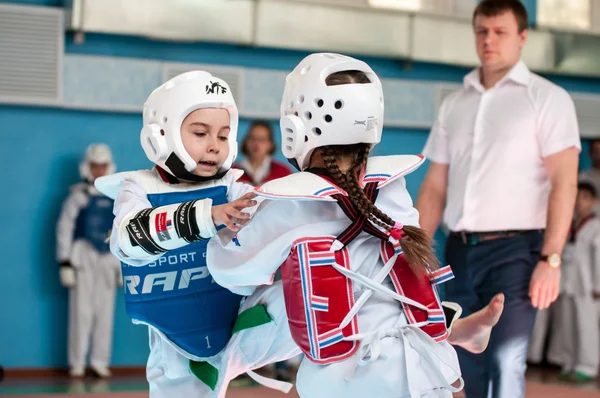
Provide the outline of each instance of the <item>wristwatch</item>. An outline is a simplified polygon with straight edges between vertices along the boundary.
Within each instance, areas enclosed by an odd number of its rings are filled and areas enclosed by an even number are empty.
[[[562,260],[560,254],[556,253],[552,253],[554,254],[546,255],[542,255],[540,256],[540,260],[548,263],[550,267],[555,268],[557,268],[561,266]]]

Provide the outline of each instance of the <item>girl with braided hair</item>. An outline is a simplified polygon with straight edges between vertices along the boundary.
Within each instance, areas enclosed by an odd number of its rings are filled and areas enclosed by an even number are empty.
[[[287,78],[281,108],[282,152],[300,172],[265,184],[255,190],[264,199],[251,221],[238,232],[223,230],[208,243],[207,264],[211,274],[217,283],[237,294],[250,295],[258,285],[271,284],[275,271],[281,266],[284,297],[291,336],[305,356],[297,375],[297,389],[301,397],[373,397],[394,398],[449,397],[462,388],[461,374],[453,343],[477,352],[486,348],[491,328],[502,312],[502,296],[481,312],[453,323],[460,314],[460,307],[451,303],[441,304],[436,286],[452,278],[450,267],[440,268],[428,237],[418,226],[418,214],[406,189],[404,176],[415,170],[425,159],[411,155],[368,157],[372,147],[381,140],[383,117],[383,93],[379,79],[365,62],[337,54],[312,54],[304,59]]]
[[[396,222],[376,207],[366,195],[359,181],[361,173],[366,166],[369,154],[372,148],[372,144],[360,143],[358,144],[337,146],[333,145],[318,149],[313,154],[312,164],[320,164],[319,154],[328,173],[338,185],[346,191],[353,205],[369,220],[385,230],[391,231]],[[404,236],[400,241],[409,265],[418,268],[433,270],[439,267],[438,261],[432,249],[428,236],[419,228],[406,225],[403,229]],[[327,86],[350,84],[360,84],[371,83],[366,74],[360,71],[343,71],[330,74],[325,81]],[[338,161],[347,166],[351,159],[354,159],[345,172],[341,170]]]
[[[316,150],[313,154],[312,164],[320,164],[319,156],[326,167],[324,175],[329,175],[335,183],[347,192],[350,200],[359,212],[370,221],[387,231],[391,231],[395,225],[395,221],[377,207],[366,195],[364,190],[359,181],[361,172],[366,167],[369,153],[371,149],[370,144],[358,144],[346,146],[328,146]],[[418,272],[424,269],[434,271],[439,268],[438,260],[431,246],[430,240],[423,230],[417,227],[407,225],[402,228],[403,237],[399,240],[408,263]],[[347,159],[354,159],[348,170],[342,171],[338,163]],[[308,171],[317,172],[319,171],[309,169]]]

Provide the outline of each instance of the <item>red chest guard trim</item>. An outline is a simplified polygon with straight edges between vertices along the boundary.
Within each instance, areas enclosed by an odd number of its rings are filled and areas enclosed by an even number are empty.
[[[444,282],[453,278],[452,272],[449,266],[440,269],[428,275],[418,275],[413,272],[403,255],[399,255],[395,264],[390,272],[391,279],[397,293],[408,298],[418,302],[428,308],[428,312],[404,302],[401,303],[410,324],[418,324],[424,322],[428,323],[420,328],[429,335],[437,342],[445,341],[448,337],[448,332],[446,326],[446,320],[437,289],[436,285]],[[394,253],[394,247],[388,242],[381,241],[381,255],[384,262],[388,261]]]
[[[369,158],[365,172],[361,177],[361,184],[363,187],[367,184],[373,182],[378,182],[378,187],[381,188],[400,177],[411,173],[419,167],[425,160],[424,155],[396,155],[394,156],[381,156]]]
[[[332,267],[333,262],[349,270],[349,257],[347,248],[331,253],[330,248],[336,237],[330,236],[318,237],[300,239],[294,242],[292,252],[282,266],[282,276],[285,301],[292,338],[301,349],[314,363],[325,364],[340,361],[352,356],[358,349],[359,341],[345,341],[344,338],[358,333],[358,323],[356,315],[347,325],[341,327],[342,322],[354,304],[352,281]]]
[[[259,196],[267,197],[272,200],[307,200],[336,201],[331,196],[338,195],[348,196],[346,192],[331,181],[309,172],[299,172],[274,180],[265,183],[261,186],[254,189]],[[365,168],[360,176],[360,183],[363,187],[370,183],[378,183],[378,187],[382,188],[393,181],[406,175],[417,169],[426,159],[421,155],[397,155],[391,156],[370,157]]]

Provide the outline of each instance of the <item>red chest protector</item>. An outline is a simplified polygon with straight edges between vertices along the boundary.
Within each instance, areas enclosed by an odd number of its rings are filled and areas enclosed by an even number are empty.
[[[294,242],[290,255],[282,266],[282,276],[285,300],[291,333],[294,340],[308,358],[315,363],[326,364],[343,360],[353,355],[359,347],[359,342],[348,338],[359,333],[357,315],[347,318],[355,303],[352,278],[344,274],[351,273],[349,255],[346,245],[363,231],[381,239],[381,258],[390,267],[389,272],[396,293],[413,303],[401,303],[410,324],[417,324],[438,343],[448,338],[445,317],[435,285],[453,278],[449,266],[430,274],[415,274],[407,263],[396,239],[374,227],[352,204],[346,195],[336,194],[332,196],[352,222],[350,226],[338,236],[323,236],[303,238]],[[378,193],[377,182],[366,182],[365,194],[374,202]],[[373,282],[380,285],[387,272]],[[392,263],[387,262],[395,256]]]
[[[332,261],[349,268],[348,249],[344,248],[334,253],[329,251],[335,237],[305,238],[295,242],[292,252],[281,268],[285,301],[291,334],[295,342],[310,359],[318,363],[328,363],[345,359],[352,355],[358,348],[358,341],[342,341],[343,338],[358,333],[358,322],[356,317],[341,330],[340,325],[354,303],[352,282],[331,266]]]

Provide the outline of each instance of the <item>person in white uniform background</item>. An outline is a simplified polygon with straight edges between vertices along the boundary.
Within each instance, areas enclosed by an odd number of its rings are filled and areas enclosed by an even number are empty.
[[[84,376],[87,356],[89,351],[91,368],[95,375],[102,377],[110,377],[109,365],[112,347],[114,309],[116,288],[122,285],[119,261],[111,254],[107,238],[114,218],[112,213],[113,201],[97,191],[93,184],[96,178],[116,172],[110,148],[103,144],[92,144],[87,149],[85,155],[79,167],[81,176],[84,181],[71,187],[69,195],[63,205],[57,227],[57,259],[60,266],[59,271],[60,281],[69,291],[68,361],[72,378]]]
[[[563,361],[562,348],[563,350],[562,337],[560,336],[561,326],[561,321],[559,313],[559,302],[555,301],[546,309],[538,310],[527,353],[527,361],[529,364],[540,365],[547,363],[553,365],[561,365]]]
[[[593,186],[597,193],[600,193],[600,139],[596,138],[589,141],[589,155],[592,163],[592,167],[588,169],[581,171],[579,175],[579,181],[589,183]],[[600,215],[600,202],[598,200],[594,211],[598,215]]]
[[[563,277],[561,285],[561,295],[559,301],[560,334],[562,342],[562,368],[561,377],[579,382],[585,382],[594,380],[598,373],[600,345],[600,326],[595,300],[600,298],[600,220],[596,215],[594,211],[597,205],[597,194],[593,185],[586,182],[579,183],[575,211],[575,220],[564,253]]]
[[[560,335],[560,318],[558,314],[560,305],[556,302],[550,308],[538,311],[531,339],[527,358],[528,362],[535,364],[541,364],[545,357],[548,362],[554,365],[558,365],[562,364],[562,338]],[[600,139],[592,139],[589,143],[588,153],[592,164],[590,168],[584,170],[579,173],[579,181],[591,184],[597,193],[600,192]],[[596,200],[596,205],[594,211],[596,215],[600,214],[600,201]],[[548,335],[550,340],[548,346],[547,351],[545,352]]]

